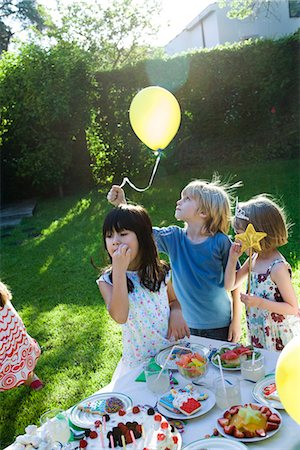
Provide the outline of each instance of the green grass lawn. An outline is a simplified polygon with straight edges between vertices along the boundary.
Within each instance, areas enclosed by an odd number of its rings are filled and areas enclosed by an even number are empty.
[[[107,262],[104,257],[101,233],[103,217],[110,208],[103,193],[95,192],[63,198],[39,201],[34,217],[25,220],[8,236],[1,238],[1,277],[13,290],[13,303],[26,325],[30,335],[37,339],[42,349],[36,372],[46,384],[42,391],[34,392],[23,386],[11,391],[0,393],[0,449],[11,443],[18,434],[24,433],[24,428],[29,424],[38,424],[39,418],[44,411],[54,407],[67,408],[107,384],[121,355],[121,329],[109,318],[95,282],[97,273],[90,264],[90,255],[102,268]],[[291,221],[294,225],[289,243],[281,250],[293,266],[294,274],[294,283],[298,296],[300,292],[299,207],[299,161],[278,161],[256,164],[251,167],[213,167],[226,179],[234,175],[232,181],[242,180],[245,186],[239,189],[239,199],[244,200],[258,193],[268,192],[283,200]],[[213,171],[208,169],[179,173],[166,177],[162,166],[152,188],[141,195],[127,188],[126,193],[129,199],[143,204],[149,210],[154,225],[162,226],[174,223],[174,207],[183,186],[193,178],[210,179]],[[137,185],[146,185],[147,178]]]

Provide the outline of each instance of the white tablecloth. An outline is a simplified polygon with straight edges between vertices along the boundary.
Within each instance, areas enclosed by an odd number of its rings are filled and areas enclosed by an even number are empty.
[[[281,428],[275,435],[270,438],[252,443],[247,445],[248,449],[267,450],[300,450],[300,426],[283,410],[279,410],[283,420]],[[141,371],[141,367],[128,371],[122,376],[114,377],[111,383],[97,392],[120,392],[126,394],[133,399],[133,404],[145,404],[154,405],[156,400],[152,392],[147,389],[146,383],[134,381]],[[205,435],[212,434],[218,419],[221,415],[221,410],[216,406],[204,415],[194,419],[188,419],[182,436],[183,440],[183,446],[198,439],[204,438]],[[242,403],[256,402],[252,395],[252,390],[255,384],[241,379],[241,387]],[[265,356],[265,364],[266,374],[275,371],[276,363],[279,353],[260,350]],[[191,343],[199,343],[208,347],[218,347],[227,343],[220,341],[193,336],[191,336]],[[207,376],[211,381],[219,375],[219,370],[210,364]],[[175,375],[180,384],[184,385],[186,382],[177,372]],[[232,371],[229,376],[242,377],[239,371]],[[6,450],[11,449],[8,446]]]

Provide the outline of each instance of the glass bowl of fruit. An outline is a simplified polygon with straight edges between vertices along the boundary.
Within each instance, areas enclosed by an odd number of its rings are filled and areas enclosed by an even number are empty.
[[[206,375],[208,368],[209,362],[207,357],[203,354],[199,352],[192,352],[184,354],[176,361],[177,368],[181,376],[188,380],[193,382],[197,382]]]

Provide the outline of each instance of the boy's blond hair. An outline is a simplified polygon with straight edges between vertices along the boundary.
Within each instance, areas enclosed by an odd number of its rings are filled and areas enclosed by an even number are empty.
[[[245,212],[245,216],[250,220],[246,220],[235,216],[233,225],[236,230],[245,230],[248,224],[251,223],[254,227],[256,231],[268,233],[266,237],[260,241],[262,252],[279,247],[286,244],[288,241],[288,230],[290,226],[287,222],[286,216],[283,208],[278,205],[268,194],[262,194],[252,198],[248,202],[239,203],[239,209]]]
[[[9,289],[5,284],[0,281],[0,307],[3,307],[6,303],[12,299],[12,295]]]
[[[226,191],[227,187],[226,185],[222,185],[219,179],[215,179],[211,182],[200,180],[195,180],[191,182],[183,189],[182,194],[191,196],[195,200],[198,202],[199,206],[198,211],[206,214],[205,225],[204,224],[205,230],[202,230],[209,235],[213,235],[220,232],[227,234],[229,230],[231,217],[230,203],[230,199],[229,195]]]

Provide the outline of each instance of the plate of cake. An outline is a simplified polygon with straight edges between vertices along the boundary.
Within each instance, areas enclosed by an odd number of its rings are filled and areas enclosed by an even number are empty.
[[[180,346],[171,346],[164,349],[155,356],[155,361],[158,365],[162,367],[165,363],[173,347],[174,349],[165,367],[168,369],[179,371],[176,362],[178,362],[183,355],[193,353],[198,353],[206,357],[208,357],[210,350],[206,347],[200,344],[190,344],[185,348],[184,343]]]
[[[275,378],[275,374],[269,374],[257,382],[252,390],[252,394],[256,401],[265,405],[270,406],[276,409],[284,409],[284,407],[280,401],[276,387]]]
[[[260,356],[260,352],[254,350],[252,346],[234,345],[224,345],[217,350],[213,355],[211,359],[211,363],[216,367],[219,368],[218,355],[220,356],[221,364],[223,369],[228,370],[235,371],[240,370],[240,362],[241,358],[252,359],[252,353],[255,352],[255,360]]]
[[[214,393],[206,388],[195,386],[193,384],[189,384],[182,389],[172,389],[161,397],[158,402],[157,408],[160,413],[170,418],[183,420],[198,417],[208,412],[214,407],[216,401]]]
[[[180,434],[176,428],[169,424],[167,420],[160,414],[155,412],[153,408],[139,405],[136,405],[125,410],[119,410],[118,412],[107,415],[95,420],[94,424],[90,428],[85,437],[76,445],[80,448],[86,448],[90,450],[97,450],[101,449],[106,450],[120,447],[129,450],[150,450],[154,449],[159,450],[180,450],[182,446],[182,440]]]
[[[227,440],[222,437],[215,437],[211,438],[200,439],[196,441],[192,442],[183,448],[183,450],[245,450],[248,448],[241,442],[237,441]]]
[[[120,410],[126,410],[132,407],[133,403],[130,397],[124,394],[116,392],[109,392],[105,393],[98,393],[83,400],[73,407],[70,414],[70,420],[75,425],[82,428],[90,428],[90,426],[94,424],[95,420],[100,419],[105,415],[116,413]]]
[[[234,406],[224,411],[222,417],[219,417],[217,421],[217,431],[225,437],[242,442],[249,443],[269,438],[279,431],[282,424],[282,417],[276,409],[260,404],[251,403],[249,404]]]

